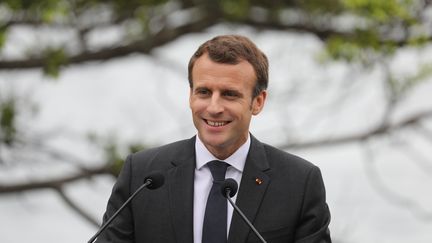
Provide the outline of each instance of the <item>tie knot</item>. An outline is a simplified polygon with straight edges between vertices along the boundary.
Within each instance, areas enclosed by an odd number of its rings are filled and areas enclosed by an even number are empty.
[[[214,181],[219,182],[219,181],[223,181],[225,178],[225,176],[228,165],[227,163],[222,161],[215,160],[207,163],[208,166],[210,170]]]

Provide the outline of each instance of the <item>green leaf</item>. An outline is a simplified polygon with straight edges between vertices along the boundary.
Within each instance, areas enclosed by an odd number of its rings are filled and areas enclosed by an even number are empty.
[[[426,81],[427,79],[428,78],[432,76],[432,63],[427,63],[429,64],[424,64],[420,67],[418,72],[415,74],[407,78],[405,82],[403,83],[402,88],[403,90],[407,90],[413,87],[422,82]]]
[[[340,37],[332,37],[327,40],[326,45],[326,51],[329,56],[334,59],[339,60],[353,61],[354,59],[358,59],[361,52],[361,50],[358,44],[354,42],[348,41]]]
[[[4,44],[6,43],[7,35],[7,30],[9,30],[5,27],[0,27],[0,49],[3,48]]]
[[[17,131],[15,121],[16,123],[16,102],[12,99],[10,100],[5,101],[7,102],[0,103],[0,136],[1,142],[9,146],[10,146],[14,143]]]
[[[396,19],[400,19],[406,21],[414,21],[416,17],[415,14],[410,12],[414,4],[413,0],[340,0],[345,7],[347,9],[358,15],[366,17],[374,21],[381,22],[390,22]]]
[[[45,74],[54,78],[58,77],[60,73],[60,68],[67,63],[67,57],[63,49],[61,48],[56,49],[48,48],[45,52],[45,64],[43,70]]]
[[[228,17],[239,18],[244,18],[249,13],[250,3],[248,0],[240,0],[236,1],[228,0],[221,0],[220,3],[223,11]]]

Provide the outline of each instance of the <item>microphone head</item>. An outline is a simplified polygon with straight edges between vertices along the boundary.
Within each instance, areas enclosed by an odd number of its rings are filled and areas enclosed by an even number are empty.
[[[150,184],[148,184],[147,188],[152,190],[161,187],[164,183],[164,177],[162,173],[157,171],[151,173],[144,179],[144,183],[150,182]]]
[[[234,196],[237,192],[238,188],[238,184],[237,183],[234,179],[230,178],[228,178],[223,181],[221,185],[221,192],[224,197],[227,197],[227,192],[229,192],[229,196],[230,198]]]

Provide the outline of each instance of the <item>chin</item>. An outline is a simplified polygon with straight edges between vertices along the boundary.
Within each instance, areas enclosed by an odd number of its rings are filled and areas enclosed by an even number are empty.
[[[224,144],[227,142],[225,138],[219,136],[209,135],[211,136],[205,135],[200,137],[203,143],[206,145],[214,147],[224,147]]]

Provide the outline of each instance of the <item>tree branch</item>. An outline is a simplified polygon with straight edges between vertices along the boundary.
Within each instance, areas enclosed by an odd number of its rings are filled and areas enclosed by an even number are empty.
[[[331,36],[346,36],[344,37],[352,36],[352,33],[338,31],[331,28],[326,28],[314,26],[310,24],[304,23],[283,23],[275,21],[258,21],[251,18],[240,20],[232,21],[238,24],[245,25],[260,29],[272,30],[285,31],[292,31],[304,33],[309,33],[314,35],[318,37],[319,39],[324,40],[328,39]]]
[[[109,166],[105,165],[89,169],[82,170],[78,173],[71,175],[66,176],[62,178],[56,179],[50,179],[39,181],[33,181],[22,183],[13,184],[7,185],[0,185],[0,194],[13,193],[28,191],[38,189],[56,189],[61,188],[64,184],[72,182],[83,179],[87,179],[93,176],[97,175],[106,174],[110,174]]]
[[[126,56],[133,53],[149,54],[153,49],[173,41],[183,35],[190,33],[199,32],[217,24],[225,22],[236,24],[250,26],[259,29],[270,29],[284,31],[292,31],[308,33],[316,36],[322,40],[325,40],[332,36],[338,36],[347,39],[358,37],[353,30],[341,31],[329,23],[327,25],[323,24],[314,24],[313,21],[304,21],[296,23],[290,22],[284,22],[271,17],[265,20],[257,19],[252,16],[248,16],[234,19],[224,16],[227,14],[217,9],[209,9],[204,7],[200,9],[200,16],[206,16],[193,22],[181,26],[170,28],[166,26],[164,29],[154,35],[150,35],[138,40],[122,45],[120,41],[117,46],[112,46],[100,49],[96,51],[89,51],[84,49],[68,56],[62,66],[84,63],[90,61],[103,61],[115,58]],[[4,60],[0,61],[0,70],[15,69],[43,68],[47,62],[46,57],[29,57],[29,58],[10,60]],[[396,40],[391,37],[381,36],[381,43],[389,41],[400,47],[409,44],[409,39],[405,39]],[[115,25],[122,21],[126,21],[125,18],[111,20],[112,22],[98,24],[106,27]],[[36,24],[39,22],[25,21],[20,23]],[[78,32],[88,32],[89,28],[80,30],[76,27]],[[57,27],[66,26],[74,26],[70,24],[59,24]],[[428,36],[428,40],[432,41],[432,36]],[[10,22],[8,25],[17,24],[14,22]],[[88,27],[91,29],[99,25]],[[56,27],[53,23],[50,27]]]
[[[291,143],[282,144],[276,147],[283,149],[304,148],[312,148],[320,146],[332,146],[344,144],[354,142],[360,142],[368,139],[372,137],[390,133],[396,130],[407,127],[419,124],[420,122],[424,120],[432,117],[432,110],[429,110],[415,114],[401,121],[391,124],[388,123],[377,127],[368,131],[350,134],[334,138],[316,139],[318,140],[307,142]]]
[[[64,202],[73,210],[77,213],[83,218],[91,224],[95,226],[97,229],[99,226],[99,222],[87,213],[71,200],[64,192],[61,187],[56,187],[54,188]]]
[[[143,39],[121,46],[104,48],[96,51],[86,51],[67,57],[67,59],[63,66],[74,64],[78,64],[91,61],[103,61],[124,56],[135,53],[149,54],[153,49],[173,41],[184,34],[198,32],[202,31],[216,23],[215,19],[211,18],[206,18],[195,22],[170,29],[166,28],[152,36],[149,36]],[[33,58],[16,60],[8,60],[0,61],[0,70],[19,69],[40,68],[44,67],[47,61],[45,57],[37,57]]]
[[[375,157],[373,153],[369,147],[365,145],[365,150],[366,160],[363,164],[365,165],[366,173],[365,173],[371,183],[373,187],[379,194],[381,196],[389,202],[389,203],[408,210],[415,216],[422,220],[427,221],[432,220],[432,213],[425,208],[421,206],[421,204],[414,199],[404,196],[397,192],[393,190],[383,181],[381,177],[377,171],[377,169],[374,165],[376,162]]]

